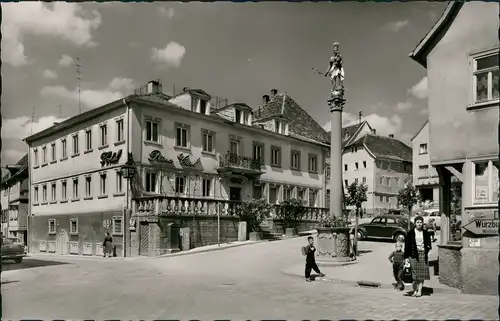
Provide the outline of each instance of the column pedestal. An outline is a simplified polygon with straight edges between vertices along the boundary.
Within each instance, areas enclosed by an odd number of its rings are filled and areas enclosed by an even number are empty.
[[[355,261],[351,261],[349,257],[350,242],[349,233],[350,229],[346,227],[335,227],[331,228],[317,228],[318,233],[316,243],[316,259],[319,266],[339,266],[357,263]]]

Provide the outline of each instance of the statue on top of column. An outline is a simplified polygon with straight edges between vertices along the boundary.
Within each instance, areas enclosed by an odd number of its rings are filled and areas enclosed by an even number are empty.
[[[325,77],[329,77],[332,83],[332,93],[336,92],[340,93],[344,93],[344,83],[343,85],[344,78],[344,74],[342,57],[340,53],[339,47],[339,43],[335,42],[333,45],[333,55],[330,60],[328,68],[325,74]]]

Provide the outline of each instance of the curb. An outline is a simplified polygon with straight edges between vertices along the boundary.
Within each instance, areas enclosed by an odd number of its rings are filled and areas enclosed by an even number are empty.
[[[183,251],[175,253],[170,254],[166,254],[158,256],[150,257],[149,258],[157,259],[173,257],[177,256],[192,255],[200,253],[204,253],[214,251],[218,251],[225,250],[231,248],[239,247],[249,245],[263,243],[269,241],[259,240],[261,241],[256,241],[249,243],[240,243],[227,245],[223,247],[216,247],[208,249],[202,249],[194,251],[193,250],[187,251]]]
[[[380,282],[365,280],[358,280],[354,281],[350,280],[344,280],[327,277],[315,277],[314,280],[331,283],[341,284],[351,286],[363,288],[391,289],[394,289],[394,286],[391,284],[385,284]],[[432,294],[462,294],[454,289],[438,288],[429,288],[432,289]],[[289,276],[303,279],[304,276],[289,272],[285,271],[281,271],[282,274]]]

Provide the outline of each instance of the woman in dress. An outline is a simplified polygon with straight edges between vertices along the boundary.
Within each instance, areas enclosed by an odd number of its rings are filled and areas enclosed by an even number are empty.
[[[103,247],[104,257],[106,257],[106,255],[109,255],[109,257],[112,257],[112,242],[113,244],[112,238],[108,232],[107,233],[106,231],[105,236],[103,243]]]
[[[415,227],[408,232],[405,242],[404,253],[405,262],[409,262],[410,264],[413,276],[413,296],[420,297],[422,294],[423,285],[425,280],[430,280],[430,274],[428,262],[428,254],[432,247],[431,236],[427,231],[423,229],[423,219],[421,216],[417,216],[414,221]]]

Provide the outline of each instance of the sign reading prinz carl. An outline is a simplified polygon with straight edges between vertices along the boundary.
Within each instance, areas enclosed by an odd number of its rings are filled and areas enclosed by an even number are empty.
[[[495,236],[499,235],[499,220],[497,219],[475,219],[475,220],[463,226],[463,228],[476,235],[488,235]]]

